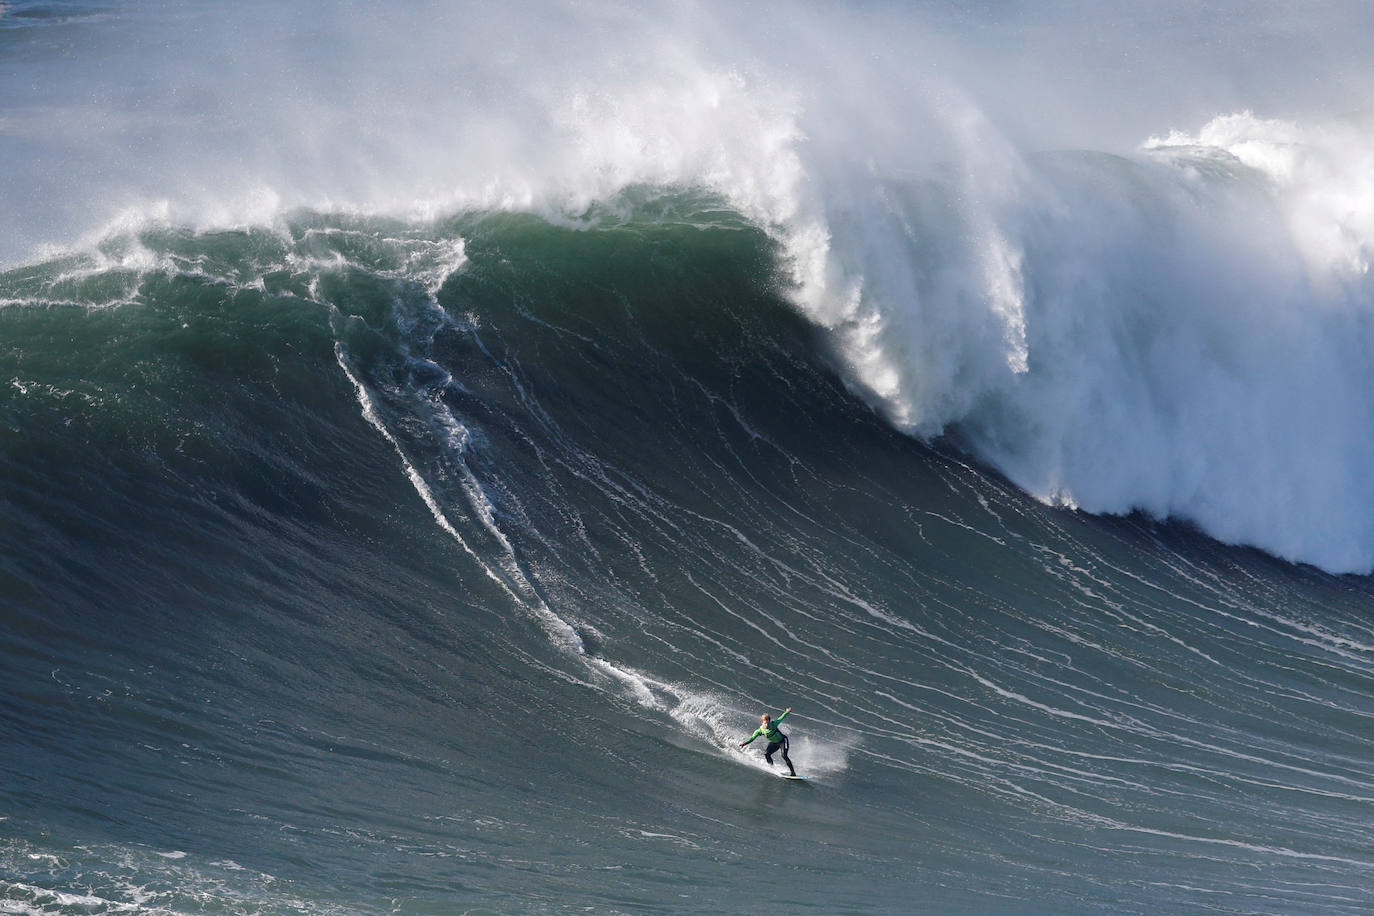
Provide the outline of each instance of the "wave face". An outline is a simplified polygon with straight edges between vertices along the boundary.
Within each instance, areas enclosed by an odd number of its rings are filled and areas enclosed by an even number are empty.
[[[472,907],[722,910],[749,894],[794,898],[803,909],[899,909],[917,892],[935,907],[1358,909],[1374,869],[1369,833],[1369,580],[1322,576],[1140,517],[1106,520],[1045,505],[995,476],[897,433],[843,385],[812,328],[780,294],[779,243],[710,197],[644,193],[623,197],[576,229],[525,215],[482,212],[425,225],[300,213],[271,230],[149,229],[5,273],[3,501],[5,520],[4,901],[19,912],[374,912]],[[771,705],[793,705],[792,756],[811,784],[785,785],[736,744]]]
[[[555,5],[538,17],[411,3],[385,14],[246,4],[233,13],[174,6],[0,3],[0,157],[5,160],[0,316],[0,909],[23,913],[176,912],[729,911],[756,897],[807,910],[1187,911],[1362,911],[1374,880],[1370,600],[1374,531],[1364,511],[1371,446],[1370,121],[1321,110],[1288,68],[1245,69],[1248,53],[1312,51],[1304,75],[1355,94],[1366,63],[1358,7],[1318,3],[1293,22],[1273,9],[1195,55],[1207,24],[1182,4],[1123,48],[1097,42],[1135,15],[1106,5],[974,10]],[[738,749],[760,712],[790,706],[791,754],[808,785],[769,779],[756,745]],[[1243,113],[1185,112],[1197,127],[1170,129],[1181,85]]]

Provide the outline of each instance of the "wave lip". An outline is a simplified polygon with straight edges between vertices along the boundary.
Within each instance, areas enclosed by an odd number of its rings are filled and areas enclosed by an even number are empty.
[[[1364,470],[1374,458],[1374,420],[1366,397],[1374,382],[1374,287],[1368,261],[1374,238],[1371,131],[1354,123],[1309,129],[1241,114],[1215,119],[1198,134],[1153,139],[1134,157],[1072,152],[1014,160],[998,182],[975,180],[982,194],[960,194],[960,183],[884,188],[892,207],[880,229],[870,223],[852,237],[836,232],[838,257],[861,261],[862,300],[833,332],[858,388],[902,428],[927,438],[948,433],[1023,487],[1046,501],[1104,514],[1136,511],[1193,522],[1213,537],[1340,573],[1374,570],[1374,525],[1360,508],[1374,495]],[[891,240],[879,257],[875,235]]]

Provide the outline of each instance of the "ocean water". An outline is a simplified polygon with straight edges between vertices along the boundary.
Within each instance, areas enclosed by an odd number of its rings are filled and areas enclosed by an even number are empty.
[[[1374,146],[1357,5],[1248,6],[1246,20],[1165,4],[1157,21],[1114,5],[682,5],[552,4],[500,13],[465,5],[221,7],[49,1],[0,3],[0,913],[25,914],[667,912],[1367,912],[1374,903],[1374,524],[1371,520],[1374,364]],[[747,737],[762,712],[786,709],[792,758],[806,783],[777,780]]]

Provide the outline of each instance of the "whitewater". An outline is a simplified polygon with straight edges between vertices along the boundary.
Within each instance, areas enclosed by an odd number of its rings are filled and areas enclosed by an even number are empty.
[[[1374,443],[1374,86],[1360,5],[1038,4],[539,4],[497,12],[470,3],[198,5],[15,0],[0,4],[0,908],[19,913],[721,912],[767,900],[813,912],[1363,911],[1374,897],[1371,580]],[[792,755],[807,784],[778,781],[745,738],[761,713],[791,706]]]

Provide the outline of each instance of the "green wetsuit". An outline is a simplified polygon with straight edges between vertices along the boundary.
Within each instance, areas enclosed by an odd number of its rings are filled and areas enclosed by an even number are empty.
[[[769,743],[765,749],[765,759],[771,767],[773,763],[773,754],[780,749],[783,760],[792,776],[797,775],[788,755],[788,738],[777,728],[777,724],[789,713],[785,711],[775,719],[770,720],[768,726],[760,726],[741,746],[746,745],[762,735]]]
[[[780,743],[783,739],[782,733],[777,729],[777,725],[788,713],[784,712],[775,719],[771,720],[767,727],[760,726],[746,741],[742,742],[743,745],[747,745],[759,737],[763,737],[770,743]]]

